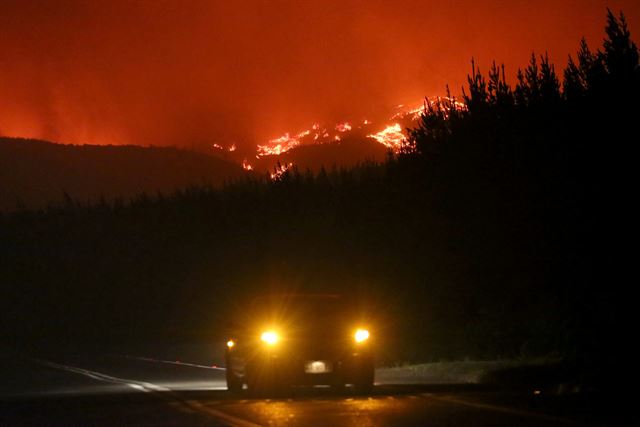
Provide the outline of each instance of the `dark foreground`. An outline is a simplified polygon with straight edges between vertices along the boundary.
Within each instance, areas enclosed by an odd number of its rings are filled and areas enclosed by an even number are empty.
[[[0,426],[106,426],[123,425],[146,426],[254,426],[258,425],[319,426],[502,426],[626,425],[633,420],[623,419],[612,403],[600,393],[564,393],[530,390],[509,391],[475,385],[427,385],[377,384],[370,396],[356,395],[347,390],[339,393],[325,388],[297,389],[285,396],[272,398],[230,393],[225,390],[224,371],[219,368],[110,356],[66,360],[34,359],[18,356],[0,357]]]

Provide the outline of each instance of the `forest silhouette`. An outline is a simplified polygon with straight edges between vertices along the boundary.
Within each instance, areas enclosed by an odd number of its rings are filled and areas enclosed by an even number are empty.
[[[618,307],[627,296],[626,284],[610,275],[616,264],[611,248],[620,223],[616,220],[622,195],[628,190],[632,144],[637,131],[640,67],[637,46],[633,43],[623,16],[608,12],[604,45],[593,51],[584,41],[560,74],[544,55],[533,54],[529,65],[518,73],[514,87],[506,81],[504,67],[494,63],[485,76],[474,63],[463,94],[464,108],[449,98],[427,103],[417,128],[411,129],[405,149],[382,164],[364,163],[352,168],[327,168],[317,173],[290,168],[275,180],[257,176],[236,180],[221,189],[199,186],[164,195],[82,204],[69,197],[64,204],[41,210],[4,214],[0,220],[0,266],[3,296],[0,304],[2,339],[12,345],[63,339],[105,345],[125,342],[221,339],[222,325],[229,311],[241,309],[242,297],[275,289],[349,292],[368,300],[384,345],[380,362],[556,356],[584,364],[598,364],[607,354],[606,337],[619,327]]]

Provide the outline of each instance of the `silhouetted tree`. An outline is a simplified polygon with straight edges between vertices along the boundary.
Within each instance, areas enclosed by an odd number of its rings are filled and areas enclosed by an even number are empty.
[[[606,32],[607,38],[604,40],[603,49],[601,56],[612,83],[620,89],[632,87],[637,84],[638,74],[640,72],[639,63],[639,53],[636,44],[632,41],[624,15],[621,12],[618,18],[608,8]]]

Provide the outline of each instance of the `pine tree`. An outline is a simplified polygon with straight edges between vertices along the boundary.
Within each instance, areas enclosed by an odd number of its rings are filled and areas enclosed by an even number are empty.
[[[578,101],[583,98],[586,92],[586,79],[582,70],[573,60],[574,59],[569,55],[568,64],[564,71],[563,90],[564,98],[569,101]]]
[[[476,67],[475,61],[472,57],[472,73],[467,77],[469,93],[468,95],[463,87],[463,97],[469,111],[479,111],[487,109],[488,100],[487,83],[478,66]]]
[[[604,40],[602,56],[607,71],[611,79],[616,81],[623,85],[629,84],[639,71],[639,53],[636,45],[631,38],[624,15],[621,12],[619,18],[615,17],[612,12],[608,9],[607,23],[606,30],[607,38]]]
[[[540,83],[540,95],[542,103],[546,104],[550,107],[554,105],[557,105],[561,98],[560,84],[553,65],[549,61],[548,55],[546,53],[541,58],[539,81]]]
[[[513,105],[514,100],[512,91],[506,80],[504,63],[499,68],[494,61],[489,72],[488,91],[489,103],[501,110],[507,109]]]

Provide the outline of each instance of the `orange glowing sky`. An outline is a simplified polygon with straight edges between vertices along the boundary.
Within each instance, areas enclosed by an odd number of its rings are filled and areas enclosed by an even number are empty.
[[[451,1],[186,1],[3,1],[0,5],[0,135],[43,138],[67,143],[166,145],[200,148],[214,144],[237,144],[239,150],[254,150],[256,145],[287,131],[308,128],[312,123],[360,120],[402,103],[415,103],[425,96],[442,95],[447,82],[458,95],[473,55],[485,70],[492,59],[504,62],[511,77],[532,53],[548,51],[553,62],[563,67],[569,53],[576,52],[581,35],[594,47],[601,45],[607,7],[625,12],[635,41],[640,40],[640,4],[637,0]]]

